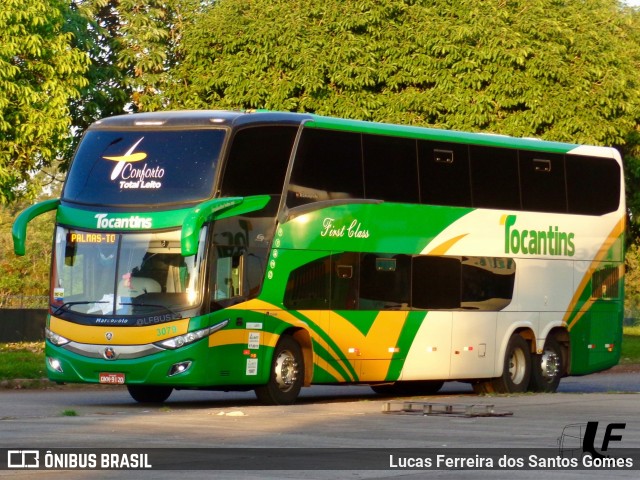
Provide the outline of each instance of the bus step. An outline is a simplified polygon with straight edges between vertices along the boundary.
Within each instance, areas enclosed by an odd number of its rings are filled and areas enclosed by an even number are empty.
[[[383,404],[382,413],[388,413],[411,414],[421,414],[426,416],[435,415],[450,416],[473,417],[493,417],[512,416],[513,412],[496,412],[493,404],[458,404],[436,403],[413,401],[388,401]]]

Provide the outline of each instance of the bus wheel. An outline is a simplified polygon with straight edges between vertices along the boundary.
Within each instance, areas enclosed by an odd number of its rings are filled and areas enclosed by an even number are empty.
[[[509,340],[505,354],[502,376],[485,381],[478,382],[473,386],[476,393],[521,393],[526,392],[529,386],[531,371],[531,358],[529,346],[526,340],[518,334],[513,334]]]
[[[300,345],[290,336],[282,336],[278,342],[275,349],[270,376],[268,383],[255,389],[256,396],[262,403],[270,405],[285,405],[294,403],[299,393],[304,381],[304,361]]]
[[[529,389],[534,392],[541,392],[552,393],[556,391],[560,382],[563,372],[563,361],[562,348],[559,342],[553,337],[548,337],[545,343],[543,353],[539,355],[537,354],[532,356],[532,370]]]
[[[374,392],[381,395],[397,395],[401,396],[406,395],[432,395],[437,393],[443,385],[445,381],[428,380],[423,381],[401,381],[388,384],[372,385],[371,387]]]
[[[164,403],[171,394],[173,390],[173,387],[153,386],[127,385],[127,388],[132,398],[138,402],[143,403]]]

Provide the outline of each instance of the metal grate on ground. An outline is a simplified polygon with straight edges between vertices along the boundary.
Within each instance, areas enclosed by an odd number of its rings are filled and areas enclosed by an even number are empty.
[[[493,404],[463,404],[437,403],[414,401],[388,401],[383,404],[382,413],[409,414],[420,414],[426,416],[437,416],[480,417],[497,417],[512,416],[514,412],[497,412]]]

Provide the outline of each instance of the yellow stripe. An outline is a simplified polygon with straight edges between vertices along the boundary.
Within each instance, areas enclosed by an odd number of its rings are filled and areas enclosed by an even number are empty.
[[[129,163],[136,162],[143,160],[147,157],[147,154],[143,152],[133,153],[128,155],[120,156],[104,156],[103,158],[111,161],[120,162],[125,162]]]
[[[343,352],[348,352],[349,348],[354,348],[358,350],[358,354],[348,354],[348,360],[358,373],[360,380],[383,379],[388,371],[392,359],[394,355],[398,340],[404,326],[408,312],[404,311],[381,311],[377,316],[370,330],[365,335],[346,319],[332,312],[331,323],[331,336]],[[358,371],[358,363],[364,360],[376,360],[376,362],[366,362],[366,372]]]
[[[320,336],[315,333],[307,324],[281,308],[259,299],[253,299],[246,302],[230,307],[230,309],[249,310],[271,315],[283,322],[296,327],[303,328],[307,331],[315,342],[323,347],[331,356],[335,360],[341,359],[342,355],[331,346]],[[329,312],[325,311],[304,311],[305,315],[311,319],[318,327],[329,335],[330,331],[329,326],[327,322],[329,318]],[[322,365],[335,378],[346,382],[356,380],[352,377],[346,378],[327,362]],[[275,346],[277,338],[274,334],[269,340],[269,346]],[[229,343],[241,343],[245,340],[240,341],[234,341]],[[314,353],[315,358],[320,358]],[[350,372],[346,369],[348,376]],[[222,332],[218,332],[213,337]]]
[[[209,347],[214,347],[239,344],[248,346],[249,338],[249,333],[259,331],[257,330],[235,329],[231,330],[222,330],[215,333],[209,337]],[[277,341],[278,336],[272,333],[260,331],[260,345],[274,347]]]
[[[326,362],[325,361],[323,367],[329,375],[341,382],[349,382],[355,380],[350,376],[346,377],[335,368],[333,364]],[[345,372],[348,374],[350,374],[349,370],[343,367]]]
[[[563,322],[568,325],[570,331],[579,321],[590,307],[591,307],[595,300],[590,299],[585,302],[584,308],[577,313],[570,323],[567,324],[569,318],[575,309],[584,290],[591,279],[593,274],[596,270],[614,243],[617,241],[624,231],[625,227],[625,219],[623,216],[615,226],[602,245],[587,270],[573,296],[568,309],[563,318]],[[625,268],[622,264],[619,268]]]
[[[443,255],[455,244],[463,238],[469,234],[463,234],[446,241],[431,250],[427,255]]]
[[[342,351],[346,351],[351,347],[359,349],[363,359],[381,359],[390,360],[395,353],[389,351],[390,346],[395,348],[407,316],[407,311],[380,311],[366,336],[348,320],[334,313],[331,318],[332,324],[331,334],[334,340],[340,347]]]
[[[408,311],[380,311],[366,336],[348,320],[332,311],[305,311],[304,314],[322,330],[328,334],[337,346],[337,350],[326,342],[323,338],[310,329],[308,325],[285,310],[261,300],[254,299],[231,308],[257,311],[274,316],[279,320],[294,326],[304,328],[309,332],[315,342],[328,352],[334,362],[349,364],[359,377],[361,360],[377,360],[373,362],[367,362],[365,376],[369,379],[381,380],[385,376],[394,357],[397,343],[405,323]],[[240,334],[235,334],[230,331],[223,336],[224,331],[218,332],[210,338],[210,346],[214,340],[217,345],[248,342],[248,337],[245,330],[239,330]],[[351,382],[362,378],[354,378],[349,368],[344,368],[347,378],[331,362],[315,355],[316,361],[331,375],[340,381]],[[273,346],[277,339],[273,334],[271,338],[265,337],[263,342],[270,341]],[[348,353],[350,347],[357,349],[360,355]]]
[[[107,326],[95,326],[81,325],[63,320],[52,316],[50,322],[50,328],[53,332],[66,338],[80,343],[93,344],[134,345],[139,345],[152,343],[186,333],[189,325],[189,318],[156,325],[129,327]],[[111,340],[106,339],[107,332],[112,334]]]

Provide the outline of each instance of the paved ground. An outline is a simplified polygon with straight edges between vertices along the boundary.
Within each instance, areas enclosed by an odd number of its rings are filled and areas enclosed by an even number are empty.
[[[393,468],[366,471],[366,457],[361,468],[320,471],[287,470],[259,472],[256,468],[272,468],[291,447],[308,448],[309,462],[328,456],[331,465],[330,449],[360,448],[374,462],[391,454],[416,449],[420,452],[450,452],[456,449],[470,448],[482,452],[486,447],[500,453],[542,449],[555,455],[564,428],[568,425],[600,422],[594,444],[599,450],[608,424],[625,424],[625,428],[612,431],[621,438],[611,442],[611,447],[640,449],[640,395],[640,376],[635,368],[618,368],[606,373],[563,380],[559,394],[475,397],[467,384],[447,383],[441,394],[429,397],[415,397],[411,400],[445,405],[493,404],[495,412],[513,415],[489,417],[467,417],[455,415],[424,416],[420,414],[382,413],[386,404],[408,399],[386,399],[373,395],[368,387],[314,387],[306,390],[297,405],[270,407],[259,405],[252,393],[194,392],[175,392],[164,406],[139,405],[133,402],[124,389],[105,387],[82,388],[60,387],[44,390],[0,390],[0,448],[17,449],[93,448],[102,451],[108,448],[161,449],[185,478],[306,478],[345,478],[349,479],[382,478],[416,479],[425,477],[424,471]],[[218,452],[251,452],[251,448],[269,448],[267,455],[247,455],[247,468],[231,471],[190,471],[189,451],[180,449],[206,448]],[[86,471],[38,471],[39,478],[175,478],[176,471],[131,472],[109,471],[91,472]],[[602,477],[603,471],[493,471],[483,473],[494,478],[539,478],[541,474],[553,478]],[[438,470],[428,472],[429,478],[477,478],[481,472],[474,470]],[[607,471],[605,475],[619,478],[639,478],[640,470],[630,471]],[[0,469],[0,476],[32,478],[33,472]]]

